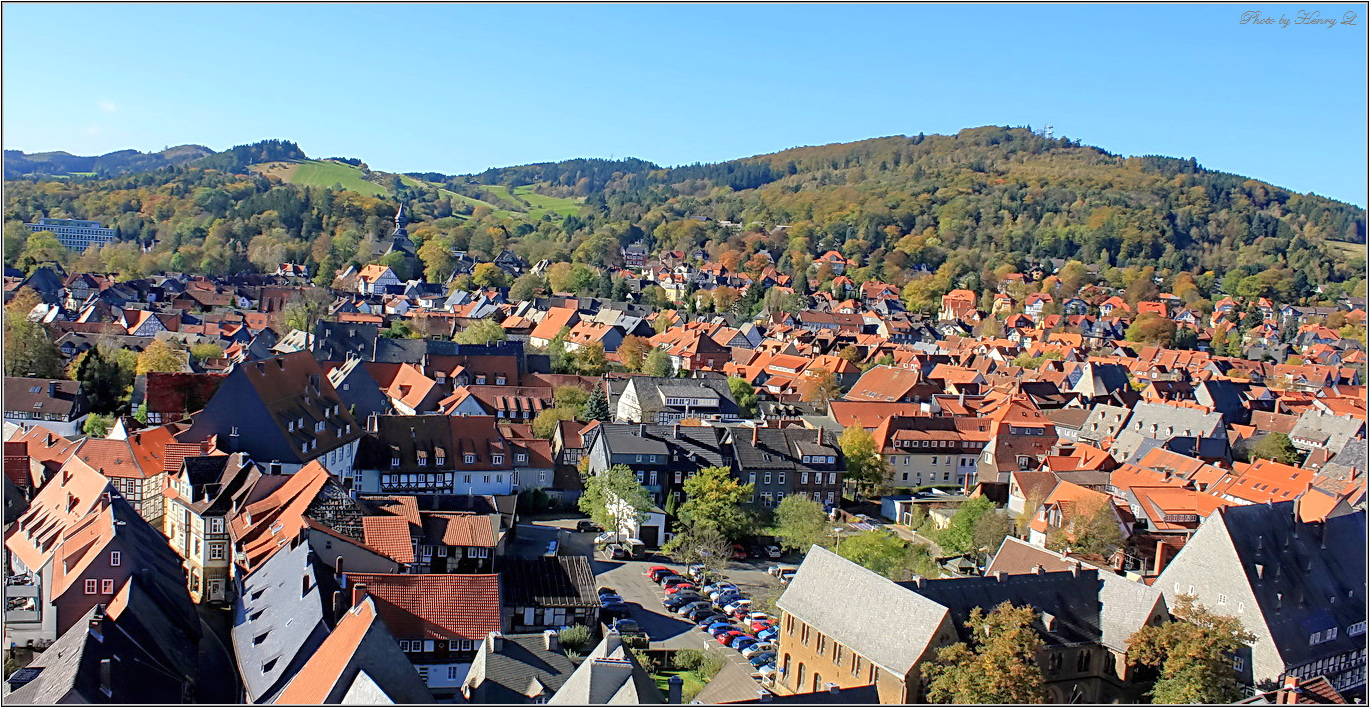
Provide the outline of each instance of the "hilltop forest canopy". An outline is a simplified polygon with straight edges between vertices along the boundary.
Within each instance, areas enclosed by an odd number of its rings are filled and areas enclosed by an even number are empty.
[[[884,137],[852,143],[799,148],[722,163],[665,168],[640,160],[577,160],[488,170],[476,175],[411,174],[422,186],[390,190],[406,199],[424,274],[439,283],[451,272],[450,250],[466,250],[488,258],[507,247],[532,263],[544,258],[599,267],[621,265],[620,247],[643,239],[651,250],[703,248],[730,267],[757,270],[772,263],[752,256],[764,248],[782,273],[808,273],[814,257],[834,249],[857,263],[848,273],[856,282],[877,278],[901,287],[915,279],[913,302],[925,309],[951,287],[988,290],[1002,273],[1048,257],[1099,265],[1101,275],[1152,268],[1168,288],[1184,270],[1202,287],[1220,283],[1231,294],[1271,297],[1283,302],[1348,293],[1364,294],[1364,259],[1341,244],[1365,244],[1365,210],[1326,198],[1297,194],[1257,180],[1204,169],[1194,160],[1152,156],[1125,158],[1065,138],[1051,139],[1025,128],[982,127],[947,136]],[[267,141],[152,171],[105,179],[13,180],[6,187],[5,263],[21,263],[27,233],[17,224],[41,217],[96,219],[118,229],[121,242],[96,253],[67,255],[89,269],[129,278],[161,270],[214,274],[273,269],[281,261],[306,262],[324,283],[340,266],[366,264],[399,204],[391,197],[370,197],[343,190],[295,185],[248,172],[247,165],[272,160],[306,159],[294,142]],[[526,187],[549,196],[586,198],[578,215],[545,213],[539,218],[455,202],[442,190],[471,195],[489,186]]]

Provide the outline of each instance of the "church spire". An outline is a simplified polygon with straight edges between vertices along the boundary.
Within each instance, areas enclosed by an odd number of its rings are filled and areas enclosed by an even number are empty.
[[[394,218],[397,229],[402,229],[407,222],[407,218],[404,213],[404,205],[402,201]]]

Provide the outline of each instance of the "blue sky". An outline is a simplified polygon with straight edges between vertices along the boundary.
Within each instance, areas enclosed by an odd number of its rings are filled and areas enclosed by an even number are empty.
[[[1207,167],[1255,177],[1292,189],[1366,205],[1366,21],[1363,5],[666,5],[158,5],[5,5],[3,11],[4,147],[32,152],[59,149],[82,155],[198,142],[215,149],[271,137],[295,140],[310,156],[357,156],[379,170],[466,173],[493,167],[580,157],[635,156],[665,165],[724,160],[788,148],[898,134],[947,133],[978,125],[1054,125],[1055,132],[1116,153],[1195,157]],[[1355,26],[1293,25],[1300,11],[1340,20],[1347,11],[1358,13]],[[1241,14],[1252,9],[1289,26],[1241,24]]]

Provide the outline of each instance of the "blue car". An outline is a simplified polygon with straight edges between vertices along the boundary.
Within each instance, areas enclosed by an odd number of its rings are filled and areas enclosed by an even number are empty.
[[[712,624],[707,627],[706,630],[709,634],[716,636],[722,632],[734,630],[738,628],[730,622],[720,621]]]
[[[751,658],[749,661],[751,665],[758,668],[774,661],[776,654],[775,652],[765,652]]]
[[[767,641],[774,641],[778,635],[778,629],[772,626],[762,630],[756,634],[756,638],[760,641],[766,642]]]
[[[717,613],[708,612],[698,616],[694,620],[701,629],[706,629],[710,626],[716,623],[729,623],[727,617]]]
[[[736,650],[740,650],[755,643],[757,640],[747,635],[743,634],[732,638],[732,640],[725,645]]]

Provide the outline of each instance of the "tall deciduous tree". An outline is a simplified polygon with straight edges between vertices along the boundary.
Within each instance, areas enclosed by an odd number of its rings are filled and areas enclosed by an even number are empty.
[[[669,355],[663,350],[654,348],[645,358],[642,367],[642,373],[655,377],[667,377],[672,375],[673,369]]]
[[[803,401],[819,404],[819,409],[825,411],[830,401],[841,396],[841,387],[834,373],[825,369],[820,368],[812,371],[805,371],[799,386],[801,396]]]
[[[652,507],[652,501],[646,489],[639,484],[635,473],[627,465],[615,465],[588,478],[585,483],[585,489],[578,502],[579,509],[588,515],[598,524],[611,532],[618,532],[631,523],[645,521],[647,513]]]
[[[1288,435],[1280,432],[1270,432],[1259,439],[1251,448],[1248,456],[1252,459],[1266,459],[1289,465],[1299,465],[1301,457],[1300,453],[1293,445]]]
[[[961,642],[939,649],[937,659],[925,665],[924,672],[928,682],[927,699],[934,703],[979,704],[1029,704],[1045,702],[1045,680],[1035,656],[1044,643],[1033,627],[1037,614],[1030,606],[1016,607],[1005,601],[987,614],[980,608],[974,608],[965,624],[971,637],[970,643]]]
[[[136,375],[143,375],[150,372],[173,373],[182,371],[186,360],[185,356],[178,350],[169,345],[164,340],[154,340],[138,357],[136,365]]]
[[[846,480],[855,484],[858,489],[867,492],[881,488],[886,482],[890,466],[883,458],[876,446],[873,436],[862,427],[858,422],[844,430],[838,441],[846,462]]]
[[[617,351],[624,367],[631,371],[641,371],[645,358],[652,348],[650,342],[645,338],[634,335],[629,335],[624,338]]]
[[[971,498],[959,506],[947,527],[938,538],[939,544],[946,550],[953,553],[968,553],[976,549],[975,528],[981,517],[994,512],[994,503],[986,497],[980,496]]]
[[[743,378],[732,376],[727,379],[729,388],[744,417],[751,418],[757,416],[757,402],[758,398],[754,387]]]
[[[608,367],[608,363],[603,346],[595,341],[578,348],[574,353],[574,367],[577,373],[586,376],[598,376],[604,374]]]
[[[795,551],[807,551],[811,546],[823,544],[829,532],[828,516],[819,504],[806,495],[793,494],[785,497],[775,509],[773,533],[785,549]]]
[[[505,341],[507,337],[506,333],[501,325],[491,320],[483,319],[470,325],[453,337],[453,341],[461,344],[482,345]]]
[[[1172,613],[1176,619],[1157,625],[1145,625],[1129,638],[1128,658],[1140,665],[1158,668],[1161,675],[1149,693],[1153,702],[1160,704],[1214,704],[1233,703],[1243,696],[1232,664],[1232,655],[1242,647],[1255,641],[1255,636],[1246,631],[1238,618],[1214,614],[1189,595],[1181,595]]]
[[[1072,506],[1066,515],[1063,526],[1048,533],[1047,546],[1050,550],[1061,551],[1068,549],[1075,553],[1094,554],[1111,557],[1124,540],[1111,501],[1085,501]]]
[[[683,483],[686,500],[679,510],[679,515],[682,522],[692,529],[707,527],[713,528],[730,541],[736,541],[752,532],[756,524],[756,515],[746,506],[754,493],[754,485],[741,483],[732,475],[729,467],[707,467],[700,470]]]

